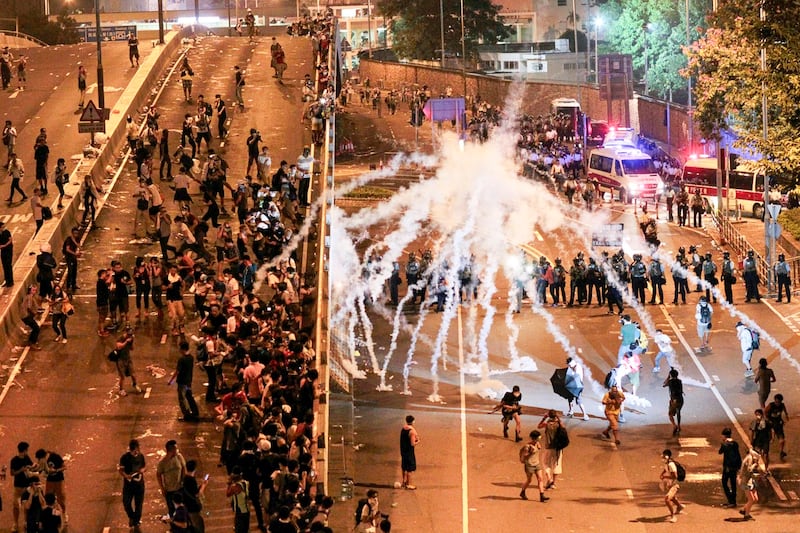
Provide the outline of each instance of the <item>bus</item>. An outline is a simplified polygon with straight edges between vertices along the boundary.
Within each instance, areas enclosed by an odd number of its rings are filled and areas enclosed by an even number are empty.
[[[726,177],[722,176],[722,209],[726,209],[727,205],[740,212],[749,214],[756,218],[762,218],[764,214],[764,172],[751,162],[741,162],[733,169],[728,171],[728,188],[726,184]],[[691,196],[699,191],[707,203],[715,210],[717,209],[717,177],[718,161],[716,157],[710,156],[692,156],[684,165],[682,180]],[[774,184],[774,180],[769,183]]]

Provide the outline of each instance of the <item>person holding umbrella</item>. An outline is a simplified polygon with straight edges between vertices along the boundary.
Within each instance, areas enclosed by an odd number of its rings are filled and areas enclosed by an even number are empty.
[[[569,410],[566,415],[568,417],[573,417],[573,409],[572,405],[574,401],[580,409],[583,416],[583,421],[588,421],[589,417],[581,400],[581,395],[584,388],[584,374],[582,366],[575,360],[571,356],[566,359],[567,364],[565,386],[567,390],[572,395],[572,399],[568,399]]]

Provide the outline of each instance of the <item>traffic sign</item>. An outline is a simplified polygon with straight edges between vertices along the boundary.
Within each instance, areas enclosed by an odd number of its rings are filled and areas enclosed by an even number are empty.
[[[782,228],[780,224],[776,222],[770,222],[767,227],[767,231],[770,237],[774,239],[778,239],[781,235],[782,231]]]
[[[96,106],[93,101],[90,100],[87,105],[84,109],[79,120],[82,122],[100,122],[105,120],[103,115],[100,111]]]
[[[106,133],[105,125],[106,125],[105,121],[101,121],[97,122],[78,122],[78,133]]]
[[[620,223],[615,224],[606,224],[601,227],[601,231],[592,233],[592,247],[622,247],[623,238],[624,224]]]
[[[778,204],[773,204],[771,203],[767,205],[767,206],[770,216],[773,220],[776,220],[781,210],[782,205]]]

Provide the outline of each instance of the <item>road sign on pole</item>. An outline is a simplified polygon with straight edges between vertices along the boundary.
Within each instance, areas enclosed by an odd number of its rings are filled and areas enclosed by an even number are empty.
[[[782,232],[782,228],[780,224],[776,222],[770,222],[767,229],[768,233],[771,238],[776,240],[780,237]]]
[[[770,216],[773,220],[777,220],[777,218],[781,210],[782,205],[778,204],[768,204],[767,207],[769,214],[770,212]]]
[[[104,117],[100,110],[97,107],[91,99],[87,105],[84,109],[79,120],[82,122],[99,122],[104,121]]]

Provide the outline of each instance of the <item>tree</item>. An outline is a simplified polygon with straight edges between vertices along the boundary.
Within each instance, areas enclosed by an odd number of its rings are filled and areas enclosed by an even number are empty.
[[[381,13],[391,20],[389,26],[393,39],[393,47],[399,57],[413,59],[436,60],[441,58],[441,28],[440,3],[434,0],[379,0],[378,6]],[[498,14],[500,7],[487,0],[464,0],[464,20],[465,46],[467,57],[475,56],[477,44],[494,44],[508,36],[508,28],[499,21]],[[441,0],[444,14],[445,49],[448,54],[461,55],[461,0]]]
[[[689,63],[686,73],[696,77],[697,96],[695,118],[703,133],[710,138],[718,138],[724,129],[732,130],[736,136],[736,147],[757,158],[770,174],[800,173],[800,147],[797,142],[797,132],[800,126],[800,5],[794,2],[771,0],[765,2],[767,20],[763,24],[759,19],[759,2],[752,0],[729,0],[720,4],[719,10],[711,19],[713,26],[687,52]],[[767,140],[763,139],[762,118],[762,81],[766,89],[768,128]],[[760,67],[760,51],[763,44],[766,50],[767,68],[765,73]]]
[[[686,59],[681,48],[686,44],[686,19],[685,2],[677,2],[673,0],[611,0],[603,7],[603,19],[612,21],[607,34],[608,43],[605,48],[616,53],[631,54],[634,69],[640,79],[644,78],[646,60],[648,85],[652,93],[663,98],[671,92],[684,89],[687,84],[685,79],[681,77],[680,70],[686,66]],[[704,24],[706,4],[693,0],[689,2],[690,38],[691,42],[698,37]]]
[[[19,16],[20,31],[43,41],[48,44],[73,44],[79,42],[79,36],[77,30],[77,21],[64,12],[58,15],[55,21],[49,21],[43,14],[35,13],[29,13]]]

